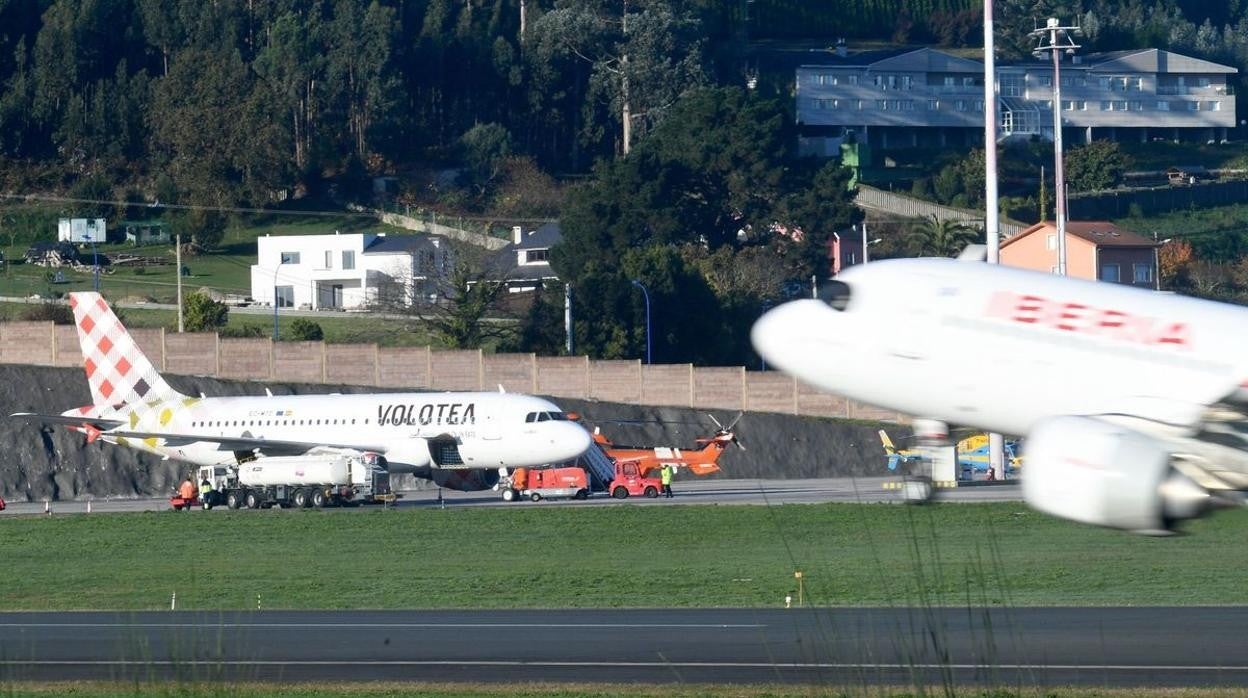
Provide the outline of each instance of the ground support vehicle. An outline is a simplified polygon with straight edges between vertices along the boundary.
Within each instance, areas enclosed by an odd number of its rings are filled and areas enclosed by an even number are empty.
[[[384,457],[374,453],[356,454],[324,453],[291,457],[267,457],[232,466],[205,466],[200,468],[196,480],[208,479],[214,487],[204,508],[223,505],[229,508],[310,507],[340,506],[394,500]],[[176,509],[182,498],[176,496],[170,502]]]
[[[659,478],[643,475],[639,462],[635,460],[616,461],[615,470],[615,476],[609,486],[608,491],[613,498],[624,499],[630,496],[644,496],[648,498],[654,498],[659,495],[662,484]]]
[[[516,469],[501,486],[503,501],[514,501],[522,497],[527,497],[533,501],[538,501],[544,498],[562,497],[580,499],[586,499],[589,494],[589,482],[587,472],[578,465],[560,468]]]

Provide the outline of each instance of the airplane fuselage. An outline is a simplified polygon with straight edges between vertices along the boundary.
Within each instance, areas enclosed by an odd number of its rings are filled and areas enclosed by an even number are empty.
[[[1055,415],[1128,415],[1184,429],[1197,425],[1204,408],[1235,393],[1248,373],[1242,348],[1248,340],[1248,310],[1234,306],[1105,283],[1076,280],[1007,267],[940,259],[881,261],[851,268],[837,277],[849,288],[839,310],[824,300],[793,301],[770,311],[754,326],[753,341],[768,363],[829,391],[918,416],[1012,434],[1026,434],[1037,421]]]
[[[123,420],[122,431],[176,434],[177,438],[126,438],[101,434],[104,440],[199,465],[233,463],[239,456],[232,450],[210,441],[199,441],[194,437],[264,439],[280,442],[305,442],[377,451],[385,456],[393,472],[404,472],[431,465],[430,440],[454,443],[462,462],[459,468],[531,467],[573,459],[589,447],[589,437],[581,426],[565,420],[557,406],[541,398],[503,393],[388,393],[374,394],[184,398],[124,407],[113,417]]]

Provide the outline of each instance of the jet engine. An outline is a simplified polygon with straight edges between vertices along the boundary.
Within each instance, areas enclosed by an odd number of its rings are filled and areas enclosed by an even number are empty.
[[[1053,515],[1085,523],[1156,535],[1172,532],[1178,522],[1205,514],[1211,502],[1209,493],[1175,468],[1174,458],[1166,442],[1103,420],[1084,417],[1058,417],[1043,421],[1033,429],[1026,442],[1026,468],[1022,485],[1025,500],[1034,508]]]
[[[449,469],[425,467],[415,470],[415,476],[432,480],[437,486],[459,491],[477,491],[490,489],[497,485],[500,479],[498,468],[480,469]]]

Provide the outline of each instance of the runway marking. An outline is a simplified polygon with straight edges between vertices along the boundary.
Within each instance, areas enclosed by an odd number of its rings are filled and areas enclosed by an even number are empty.
[[[735,668],[782,669],[900,669],[939,669],[980,670],[985,668],[1018,670],[1177,671],[1203,672],[1214,671],[1248,672],[1248,665],[1221,666],[1211,665],[1091,665],[1061,664],[995,664],[881,663],[708,662],[676,662],[672,661],[632,662],[485,660],[342,660],[195,660],[185,661],[163,660],[0,660],[0,666],[201,666],[209,667],[292,666],[347,666],[406,667],[447,666],[516,668],[523,667],[571,668],[705,668],[728,669]]]
[[[211,623],[79,623],[57,623],[20,622],[16,623],[0,623],[0,628],[187,628],[213,629],[234,628],[361,628],[368,629],[391,628],[452,629],[540,629],[544,628],[555,629],[579,628],[594,629],[759,629],[769,627],[764,624],[687,624],[665,623],[414,623],[364,623],[360,622],[338,623],[327,622]]]

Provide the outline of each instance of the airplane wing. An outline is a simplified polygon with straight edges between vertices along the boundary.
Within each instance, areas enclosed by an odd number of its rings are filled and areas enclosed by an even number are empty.
[[[162,440],[166,446],[177,447],[198,443],[217,443],[222,450],[243,451],[258,449],[268,455],[300,455],[317,447],[385,453],[386,447],[374,444],[341,444],[269,439],[253,437],[217,437],[205,435],[192,435],[175,433],[122,430],[116,428],[125,425],[123,420],[30,413],[15,413],[9,417],[71,427],[90,427],[99,432],[89,436],[90,440],[101,437],[124,438],[138,440],[153,438]]]
[[[140,440],[153,438],[163,440],[165,446],[175,447],[189,445],[195,443],[216,443],[222,450],[243,451],[258,449],[267,455],[299,455],[315,448],[325,448],[386,453],[386,447],[374,444],[345,444],[284,440],[242,436],[230,437],[122,430],[104,431],[100,436]]]
[[[14,419],[23,419],[29,421],[36,421],[50,424],[80,427],[86,424],[103,431],[123,425],[125,422],[121,420],[81,416],[47,415],[35,413],[15,413],[8,416]]]

